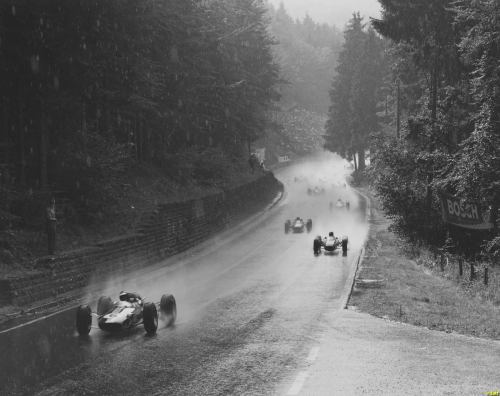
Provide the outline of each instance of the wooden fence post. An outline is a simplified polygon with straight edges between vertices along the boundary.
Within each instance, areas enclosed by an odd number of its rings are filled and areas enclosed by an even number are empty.
[[[458,260],[459,268],[459,276],[462,277],[463,275],[463,258],[461,257],[460,256]]]
[[[488,285],[489,280],[488,267],[485,267],[484,272],[484,284],[487,285]]]
[[[445,259],[445,255],[443,252],[440,257],[440,266],[441,272],[444,272]]]
[[[476,280],[475,279],[475,270],[474,263],[472,260],[470,263],[470,281]]]

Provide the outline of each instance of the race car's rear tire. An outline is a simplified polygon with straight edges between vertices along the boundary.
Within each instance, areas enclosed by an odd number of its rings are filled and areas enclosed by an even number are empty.
[[[109,313],[113,310],[114,305],[112,299],[108,296],[102,296],[98,298],[97,309],[97,314],[100,316],[105,315]]]
[[[162,295],[160,303],[160,310],[166,318],[166,327],[172,326],[175,322],[177,313],[176,302],[174,296],[169,294],[170,295]]]
[[[312,224],[313,224],[311,219],[308,219],[306,225],[307,232],[310,232],[312,229]]]
[[[143,322],[145,330],[149,334],[155,334],[158,326],[158,315],[155,303],[145,303],[143,309]]]
[[[345,236],[342,240],[342,251],[343,253],[347,253],[348,242],[348,238],[346,237]]]
[[[313,242],[313,251],[315,256],[320,255],[321,253],[321,248],[322,244],[321,239],[315,238]]]
[[[76,315],[76,328],[80,336],[85,336],[90,333],[92,321],[91,310],[88,305],[82,305],[77,308]]]

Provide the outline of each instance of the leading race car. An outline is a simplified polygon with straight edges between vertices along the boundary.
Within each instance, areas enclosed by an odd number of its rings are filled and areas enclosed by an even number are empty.
[[[298,217],[297,217],[293,220],[286,220],[285,225],[285,233],[287,234],[291,231],[294,233],[303,233],[305,229],[309,233],[312,229],[312,220],[308,219],[306,223],[302,218]]]
[[[327,237],[321,238],[321,236],[317,236],[313,242],[313,251],[315,255],[321,254],[322,249],[325,254],[333,254],[341,245],[343,254],[346,255],[347,253],[348,240],[347,236],[343,236],[340,240],[338,237],[335,237],[333,232],[329,232],[329,234]]]
[[[175,299],[173,295],[162,295],[160,302],[157,304],[150,302],[145,302],[139,294],[131,292],[122,291],[119,295],[119,300],[113,302],[111,298],[107,296],[101,296],[98,301],[97,306],[97,312],[93,313],[89,305],[83,305],[78,307],[76,314],[76,326],[77,330],[80,335],[88,335],[92,326],[92,316],[96,316],[98,325],[101,330],[112,332],[127,330],[142,324],[148,334],[154,334],[158,326],[158,309],[160,312],[161,318],[165,320],[168,327],[175,323],[177,311]]]

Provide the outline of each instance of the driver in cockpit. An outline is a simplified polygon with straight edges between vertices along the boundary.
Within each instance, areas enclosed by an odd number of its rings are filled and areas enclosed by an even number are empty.
[[[143,303],[142,297],[138,294],[134,292],[127,292],[124,291],[120,292],[119,297],[120,301],[124,301],[137,304],[142,305]]]

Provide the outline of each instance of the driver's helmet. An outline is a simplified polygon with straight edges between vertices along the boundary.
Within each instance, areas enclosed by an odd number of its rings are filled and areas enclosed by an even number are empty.
[[[140,302],[141,299],[139,295],[135,293],[122,291],[119,295],[119,299],[122,301],[126,301],[131,303]]]
[[[124,291],[122,291],[119,293],[119,297],[120,301],[128,301],[129,299],[129,293]]]
[[[333,232],[329,232],[329,237],[334,237],[334,233]]]

